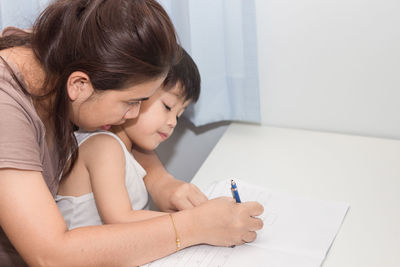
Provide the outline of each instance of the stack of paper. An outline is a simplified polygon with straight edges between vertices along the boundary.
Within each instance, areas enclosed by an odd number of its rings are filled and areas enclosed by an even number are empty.
[[[166,266],[205,266],[209,267],[216,266],[245,266],[294,267],[317,267],[321,265],[342,223],[349,206],[347,203],[323,201],[277,192],[272,192],[267,189],[246,183],[240,180],[235,180],[239,191],[242,202],[247,201],[259,201],[264,207],[264,213],[260,216],[264,222],[264,228],[257,232],[258,236],[254,242],[232,248],[218,247],[203,245],[195,246],[184,249],[174,254],[148,264],[149,267]],[[230,185],[230,180],[223,180],[210,185],[206,193],[210,199],[221,196],[231,196]]]

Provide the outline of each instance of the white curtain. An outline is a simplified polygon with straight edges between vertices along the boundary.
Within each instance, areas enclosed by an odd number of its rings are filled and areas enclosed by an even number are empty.
[[[31,27],[36,18],[42,9],[46,7],[50,0],[0,0],[0,30],[8,26],[14,26],[22,28],[27,28]]]
[[[187,109],[185,115],[197,126],[219,121],[228,120],[255,122],[260,122],[260,108],[257,59],[257,40],[256,33],[255,0],[159,0],[171,17],[176,28],[182,45],[193,58],[199,68],[202,80],[202,88],[199,101]],[[0,30],[9,25],[24,28],[29,28],[39,13],[52,0],[0,0]]]
[[[258,78],[257,47],[255,8],[255,0],[159,0],[169,14],[177,30],[182,45],[193,58],[199,68],[202,80],[202,88],[199,101],[194,105],[190,106],[185,114],[194,124],[198,126],[213,122],[225,120],[233,120],[253,122],[260,122],[260,107]]]

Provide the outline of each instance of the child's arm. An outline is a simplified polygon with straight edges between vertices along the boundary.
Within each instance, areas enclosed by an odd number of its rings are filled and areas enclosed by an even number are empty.
[[[105,224],[114,223],[121,223],[139,221],[163,215],[166,213],[144,210],[133,210],[131,201],[126,187],[125,174],[125,155],[120,143],[114,138],[108,135],[100,134],[90,138],[81,145],[79,149],[79,156],[83,162],[89,174],[91,187],[93,192],[99,214]]]
[[[207,201],[207,197],[194,185],[174,178],[171,174],[166,171],[155,152],[151,151],[144,151],[137,149],[133,149],[132,152],[135,158],[143,167],[147,173],[144,180],[147,189],[158,208],[163,211],[176,211],[191,208]]]

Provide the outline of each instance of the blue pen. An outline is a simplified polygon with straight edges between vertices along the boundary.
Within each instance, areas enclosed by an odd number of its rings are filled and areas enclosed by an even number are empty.
[[[231,189],[233,198],[236,200],[236,203],[241,203],[241,202],[238,191],[236,184],[232,179],[231,181]]]

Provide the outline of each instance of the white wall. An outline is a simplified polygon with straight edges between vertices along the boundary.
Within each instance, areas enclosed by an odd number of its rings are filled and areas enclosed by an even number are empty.
[[[261,91],[262,124],[299,128],[400,139],[400,0],[256,0],[260,85]],[[178,130],[178,137],[159,149],[162,161],[166,163],[167,169],[177,177],[190,180],[225,130],[227,125],[219,125],[200,131],[183,124]]]
[[[262,124],[303,128],[400,139],[400,1],[395,0],[256,0],[258,14],[257,18],[259,45],[259,63],[261,94]]]

